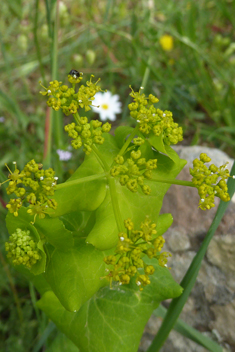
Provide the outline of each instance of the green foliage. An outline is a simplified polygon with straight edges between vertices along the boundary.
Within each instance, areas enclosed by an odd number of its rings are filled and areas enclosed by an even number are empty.
[[[99,179],[94,181],[79,183],[81,184],[74,184],[64,189],[58,189],[55,195],[55,199],[58,205],[55,211],[51,212],[51,216],[56,217],[78,210],[83,211],[93,211],[98,208],[103,201],[105,197],[106,193],[106,183],[104,179]],[[87,156],[82,164],[73,174],[66,182],[74,181],[88,177],[95,174],[98,175],[102,173],[103,171],[99,163],[93,154],[89,155],[91,156]]]
[[[29,229],[32,234],[35,234],[36,240],[40,241],[40,238],[44,239],[44,237],[56,248],[61,249],[65,249],[73,247],[74,240],[73,242],[72,232],[67,230],[66,229],[62,221],[57,218],[53,219],[46,218],[42,219],[37,218],[34,224],[31,224],[32,218],[27,212],[26,208],[22,207],[19,211],[19,216],[14,218],[14,214],[8,213],[6,220],[7,225],[9,233],[13,233],[17,227],[21,228],[25,228]]]
[[[71,313],[65,310],[52,291],[46,292],[37,304],[57,325],[61,331],[65,333],[79,348],[80,352],[105,351],[118,351],[133,352],[137,350],[144,327],[153,311],[159,304],[164,299],[177,296],[181,293],[181,289],[179,285],[173,281],[168,269],[155,266],[156,271],[153,277],[152,284],[142,292],[137,292],[134,283],[128,288],[123,287],[119,289],[110,290],[109,288],[103,288],[96,293],[77,313]]]
[[[104,133],[104,143],[91,149],[92,153],[86,156],[84,162],[66,182],[56,186],[58,190],[53,194],[55,207],[47,210],[49,215],[41,217],[35,214],[33,223],[31,213],[23,206],[16,212],[10,212],[7,216],[7,226],[10,234],[21,231],[30,235],[42,253],[38,262],[30,267],[22,260],[18,264],[23,263],[19,268],[33,283],[43,295],[38,305],[73,342],[83,351],[94,350],[101,351],[103,344],[94,343],[98,338],[105,339],[105,350],[119,350],[124,345],[126,351],[136,351],[144,326],[152,312],[159,304],[161,300],[178,296],[182,291],[180,287],[172,278],[166,266],[168,253],[160,253],[164,242],[161,236],[172,223],[172,216],[168,214],[159,215],[164,195],[170,186],[169,183],[159,183],[154,181],[155,176],[174,179],[184,166],[186,162],[180,159],[168,145],[165,150],[165,155],[153,148],[151,142],[142,135],[140,144],[131,138],[142,133],[136,128],[132,129],[129,137],[130,127],[122,128],[121,132],[114,136]],[[119,183],[111,173],[114,160],[123,160],[126,155],[131,157],[127,161],[137,160],[141,156],[149,170],[136,168],[151,190],[151,194],[147,195],[139,189],[132,191]],[[119,268],[115,276],[111,270],[106,258],[115,257],[116,253],[122,253],[115,266],[119,267],[122,260],[127,260],[132,271],[130,276],[121,273],[128,273],[128,267]],[[133,251],[122,252],[122,232],[129,244],[133,240]],[[133,233],[134,237],[128,240],[129,226],[133,229],[132,220],[135,224],[135,229],[143,229]],[[19,174],[24,179],[24,175],[17,168],[16,177],[11,172],[10,177],[20,184]],[[119,285],[125,284],[127,288],[111,290],[116,280]],[[135,332],[130,342],[129,337],[133,328],[129,323],[135,319]],[[33,172],[38,172],[39,165],[31,161]],[[30,256],[31,247],[27,245],[23,256]],[[95,321],[92,317],[97,314],[97,306],[101,313]],[[113,336],[107,328],[110,324],[115,332]],[[153,244],[155,249],[150,254],[148,247]],[[89,330],[90,338],[84,338],[87,329]],[[141,256],[146,254],[149,258],[142,260]],[[123,233],[124,223],[128,233]],[[49,309],[52,303],[53,299],[53,312]],[[73,338],[77,328],[80,332]],[[102,330],[106,330],[105,336],[102,336]],[[50,174],[54,175],[54,171],[50,169]],[[112,313],[114,301],[116,307]],[[79,120],[77,113],[73,116]],[[36,173],[35,178],[42,177]],[[127,310],[122,308],[128,304]],[[134,306],[138,312],[136,317]],[[45,206],[42,199],[41,207]],[[61,322],[61,313],[64,317]],[[125,332],[124,337],[120,336]],[[84,323],[89,320],[89,324]]]
[[[87,245],[84,239],[78,239],[75,243],[75,247],[67,251],[56,250],[52,253],[49,264],[47,268],[45,276],[47,281],[62,304],[67,310],[73,312],[79,310],[83,303],[84,303],[98,291],[100,287],[108,284],[107,279],[100,279],[105,276],[105,264],[103,261],[104,254],[91,245]]]
[[[154,183],[150,180],[145,183],[151,186],[152,192],[148,197],[148,201],[146,203],[146,196],[142,191],[138,191],[135,193],[130,192],[127,188],[122,186],[118,183],[116,183],[118,203],[122,205],[120,211],[121,213],[122,219],[131,218],[134,223],[138,223],[143,222],[147,213],[150,217],[150,219],[158,224],[158,217],[161,207],[163,198],[170,185],[168,184],[160,184]],[[117,227],[115,223],[115,218],[111,202],[110,192],[107,195],[104,201],[96,211],[96,222],[92,230],[87,237],[87,241],[102,250],[108,249],[114,247],[117,243]],[[180,159],[177,165],[165,156],[148,149],[143,156],[147,156],[151,155],[157,158],[158,162],[158,166],[157,170],[153,172],[153,176],[156,174],[166,179],[170,176],[175,177],[182,169],[186,162]],[[105,150],[105,145],[100,147],[100,148],[106,157],[107,152]]]
[[[62,333],[58,331],[58,332],[52,343],[50,345],[45,351],[46,352],[65,352],[63,351],[70,352],[79,352],[79,349],[75,346],[73,342]]]
[[[143,93],[136,93],[132,90],[131,94],[134,98],[134,103],[129,105],[132,114],[138,103],[137,124],[133,130],[128,127],[119,128],[115,136],[107,133],[103,133],[103,142],[95,146],[91,141],[84,162],[66,182],[56,185],[57,178],[53,169],[43,170],[42,166],[33,160],[27,164],[21,173],[17,168],[9,174],[10,182],[6,192],[10,194],[14,193],[18,198],[10,200],[7,206],[9,213],[6,219],[6,223],[10,236],[6,246],[10,260],[31,280],[42,296],[37,306],[42,309],[61,331],[69,337],[82,352],[97,352],[105,350],[132,352],[136,351],[145,325],[152,312],[162,300],[178,297],[182,293],[182,289],[172,278],[167,267],[167,258],[172,255],[167,252],[161,252],[165,241],[162,235],[172,222],[171,214],[159,215],[165,194],[172,183],[180,183],[174,179],[186,164],[170,146],[170,142],[175,143],[182,138],[181,129],[174,121],[170,112],[164,113],[152,105],[158,101],[153,95],[149,95],[150,104]],[[199,162],[207,177],[205,182],[211,177],[208,173],[219,170],[219,174],[225,181],[229,176],[223,165],[217,170],[213,164],[209,170],[203,165],[211,159],[205,154],[201,154]],[[99,126],[99,122],[89,123],[87,118],[79,116],[76,110],[74,116],[75,121],[89,127]],[[201,179],[201,174],[194,170],[192,183],[185,183],[194,187],[201,187],[201,182],[195,184],[195,180]],[[29,207],[21,206],[26,197]],[[122,182],[119,174],[127,178],[128,182]],[[50,85],[49,94],[57,94]],[[157,134],[155,127],[163,129]],[[80,79],[69,75],[70,80]],[[14,208],[18,201],[21,207]],[[115,284],[122,287],[115,289]],[[17,187],[22,184],[25,188]]]
[[[148,197],[139,189],[134,193],[120,185],[117,178],[110,179],[109,172],[115,158],[134,132],[133,121],[128,115],[128,106],[131,102],[127,95],[127,88],[129,84],[138,89],[142,84],[147,92],[161,96],[159,107],[163,111],[166,107],[174,111],[174,119],[183,125],[188,143],[194,144],[206,140],[216,146],[224,143],[222,147],[233,153],[229,147],[234,146],[234,73],[234,46],[232,32],[226,29],[234,25],[234,2],[222,1],[192,3],[186,0],[163,2],[149,8],[149,2],[138,3],[133,7],[129,2],[114,4],[101,1],[98,9],[95,1],[81,3],[79,8],[74,0],[67,4],[63,3],[57,13],[55,0],[51,1],[31,3],[11,2],[5,0],[1,6],[0,35],[1,52],[0,113],[5,119],[4,123],[0,122],[0,147],[3,151],[0,166],[15,159],[20,169],[31,159],[41,162],[43,155],[43,142],[49,145],[48,155],[44,155],[44,166],[54,165],[57,174],[60,183],[53,197],[58,204],[44,219],[36,217],[34,223],[26,208],[22,207],[17,218],[12,213],[6,216],[10,235],[21,227],[33,237],[43,258],[29,270],[21,266],[17,267],[37,288],[43,298],[43,304],[50,316],[49,301],[55,299],[60,311],[72,317],[83,313],[83,321],[90,321],[92,348],[96,352],[95,340],[100,341],[101,333],[96,333],[97,300],[106,314],[107,322],[111,324],[118,309],[100,304],[102,291],[116,307],[123,307],[125,302],[131,305],[130,317],[134,318],[134,302],[137,297],[144,297],[154,287],[153,301],[159,289],[153,282],[140,294],[134,284],[119,291],[101,287],[105,281],[98,278],[105,275],[103,257],[114,252],[118,239],[118,232],[123,228],[123,220],[129,217],[138,225],[144,220],[146,213],[157,225],[158,236],[162,235],[173,221],[170,214],[159,215],[163,198],[170,185],[185,164],[168,144],[174,143],[174,138],[168,138],[167,133],[177,129],[178,125],[156,127],[153,133],[145,134],[146,128],[142,119],[142,131],[136,131],[129,142],[129,149],[123,157],[130,158],[131,151],[139,149],[146,159],[157,159],[157,169],[152,171],[152,178],[143,181],[152,191]],[[42,79],[44,86],[47,75],[52,81],[70,71],[72,66],[89,74],[92,66],[92,71],[100,71],[103,86],[115,92],[118,86],[123,106],[123,113],[118,122],[128,124],[115,129],[115,138],[104,133],[104,144],[97,146],[96,155],[86,145],[87,156],[80,167],[83,155],[79,150],[72,151],[74,158],[67,162],[61,162],[55,151],[59,148],[65,149],[61,115],[53,116],[53,130],[51,125],[51,132],[55,142],[50,159],[50,141],[44,139],[45,112],[41,100],[34,104],[34,92],[38,90],[38,81]],[[19,345],[15,326],[16,312],[12,310],[9,322],[1,331],[10,336],[7,341],[7,350],[28,351],[35,342],[33,323],[29,327],[30,342],[20,333],[24,345]],[[144,325],[153,308],[141,306],[144,318],[133,338],[133,346],[139,341]],[[180,294],[180,289],[158,296],[156,305],[165,297],[174,297]],[[3,192],[1,200],[3,204],[11,201],[9,195]],[[144,145],[133,144],[134,137],[145,139]],[[78,345],[87,350],[87,341],[82,337]],[[115,336],[110,333],[106,340],[115,345]],[[165,32],[169,34],[170,43],[163,45]],[[49,105],[57,107],[58,101],[50,100]],[[55,321],[58,326],[64,321],[56,316]],[[89,136],[82,131],[84,140],[89,143]],[[5,179],[4,173],[0,170],[0,183]],[[60,39],[57,43],[58,26],[60,22]],[[100,162],[98,155],[103,156],[106,166]],[[79,310],[76,314],[65,310],[62,305],[69,310]],[[90,266],[85,265],[85,258],[90,258]],[[69,337],[72,332],[60,327]],[[46,329],[44,322],[38,330]],[[21,284],[19,280],[17,288],[21,292]],[[9,304],[4,300],[4,311]],[[69,107],[75,107],[69,98]],[[178,129],[176,140],[182,134]],[[119,338],[123,332],[119,325]],[[89,309],[91,316],[84,316]],[[70,77],[71,84],[75,83],[74,78]],[[164,267],[164,275],[170,275]],[[2,234],[4,243],[8,238]],[[70,269],[66,272],[66,261]],[[81,146],[78,140],[74,146]],[[141,85],[141,75],[145,79]],[[64,112],[69,115],[65,105]],[[49,346],[46,337],[44,343]],[[77,54],[79,48],[80,61]],[[99,137],[96,141],[103,142]],[[93,314],[90,307],[94,307]],[[87,116],[91,117],[89,110]]]

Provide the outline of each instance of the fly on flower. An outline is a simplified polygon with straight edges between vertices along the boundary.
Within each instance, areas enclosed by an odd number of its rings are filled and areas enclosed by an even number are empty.
[[[69,75],[73,76],[75,78],[81,77],[79,76],[82,75],[82,73],[79,73],[77,70],[73,69],[69,72]]]

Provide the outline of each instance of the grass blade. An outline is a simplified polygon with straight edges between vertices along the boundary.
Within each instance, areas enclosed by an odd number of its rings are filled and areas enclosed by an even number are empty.
[[[34,347],[32,352],[39,352],[50,335],[56,328],[55,324],[51,321],[50,321],[47,326],[40,338],[40,339],[36,345]]]

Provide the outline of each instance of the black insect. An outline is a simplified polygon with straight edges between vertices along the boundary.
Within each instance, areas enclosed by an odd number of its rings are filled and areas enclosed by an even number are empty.
[[[69,73],[69,75],[74,76],[72,77],[76,78],[80,77],[80,73],[76,70],[72,69]]]

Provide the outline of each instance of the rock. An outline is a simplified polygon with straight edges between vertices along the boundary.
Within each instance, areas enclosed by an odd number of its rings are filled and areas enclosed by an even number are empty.
[[[212,160],[211,164],[212,163],[216,165],[217,166],[227,163],[225,162],[229,162],[228,167],[229,171],[231,168],[233,163],[233,159],[229,157],[226,153],[218,149],[214,148],[207,147],[201,146],[184,146],[178,145],[180,146],[175,146],[172,148],[176,151],[180,158],[187,160],[189,168],[190,167],[192,167],[193,160],[199,157],[201,153],[206,153]]]
[[[209,262],[218,267],[223,271],[226,273],[235,273],[235,242],[234,235],[228,234],[227,235],[221,236],[218,235],[213,238],[208,248],[207,255]]]
[[[235,314],[235,301],[233,300],[232,302],[225,305],[221,305],[221,306],[217,305],[211,306],[211,310],[212,310],[215,316],[215,320],[210,324],[210,328],[215,329],[218,331],[222,339],[226,338],[229,344],[233,345],[235,336],[234,330]]]
[[[170,228],[166,236],[164,236],[170,251],[174,252],[187,250],[188,249],[190,248],[190,242],[186,233],[184,229],[181,229],[183,230],[179,232],[177,229],[173,228],[171,230]]]

